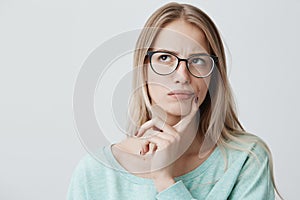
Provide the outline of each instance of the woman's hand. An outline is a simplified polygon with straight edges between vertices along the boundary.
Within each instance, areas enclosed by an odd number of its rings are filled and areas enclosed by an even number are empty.
[[[166,188],[175,183],[173,174],[174,168],[174,163],[187,149],[193,141],[197,133],[199,121],[199,116],[196,115],[199,107],[198,103],[198,99],[199,98],[195,97],[192,102],[192,106],[191,111],[188,115],[182,118],[175,126],[171,126],[167,124],[158,116],[156,116],[142,125],[136,135],[137,137],[141,137],[147,135],[147,137],[141,138],[143,140],[143,144],[140,153],[142,155],[149,153],[151,149],[150,146],[152,146],[151,171],[151,176],[159,192]]]

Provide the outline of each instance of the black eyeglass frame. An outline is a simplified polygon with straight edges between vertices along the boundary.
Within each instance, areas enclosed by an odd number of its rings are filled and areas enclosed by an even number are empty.
[[[218,61],[218,57],[214,55],[211,55],[203,53],[197,54],[187,58],[188,59],[183,59],[178,57],[178,56],[171,52],[165,51],[148,51],[147,54],[149,57],[149,59],[150,65],[153,71],[158,74],[164,76],[171,74],[177,69],[181,61],[185,61],[186,65],[187,68],[190,74],[197,78],[204,78],[210,76],[213,71],[215,66]],[[154,70],[153,66],[151,61],[152,57],[155,53],[167,53],[172,55],[176,57],[178,61],[177,65],[174,69],[174,70],[167,74],[161,74]],[[192,73],[191,72],[189,68],[188,60],[196,56],[202,56],[200,55],[208,56],[213,59],[213,64],[212,68],[209,73],[205,76],[197,76]]]

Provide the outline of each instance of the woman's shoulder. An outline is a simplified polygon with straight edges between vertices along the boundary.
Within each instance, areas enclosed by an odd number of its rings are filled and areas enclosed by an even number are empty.
[[[94,199],[101,197],[105,195],[104,191],[107,191],[109,187],[114,187],[114,185],[109,185],[106,183],[111,183],[114,179],[117,174],[115,170],[109,165],[109,161],[105,153],[105,148],[101,149],[96,152],[89,152],[84,155],[79,161],[75,168],[72,175],[68,191],[68,199],[90,199],[90,198]]]
[[[243,133],[241,134],[236,134],[231,137],[231,139],[224,142],[224,149],[228,156],[230,160],[235,160],[241,157],[243,157],[246,159],[265,160],[269,160],[271,155],[270,149],[264,140],[258,136],[250,133]]]
[[[75,169],[75,173],[78,174],[83,174],[86,176],[93,176],[96,174],[98,176],[110,170],[113,167],[109,167],[111,166],[111,161],[110,161],[106,152],[106,149],[109,147],[104,147],[100,149],[99,149],[95,152],[87,152],[79,161]]]
[[[101,168],[102,166],[102,161],[101,163],[99,159],[97,159],[97,158],[93,153],[89,152],[87,152],[79,161],[77,165],[77,168],[82,169],[97,168]]]

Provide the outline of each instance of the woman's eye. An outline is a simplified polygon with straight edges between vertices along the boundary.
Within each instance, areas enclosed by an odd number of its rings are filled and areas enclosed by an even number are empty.
[[[170,61],[170,56],[168,55],[161,55],[159,58],[159,60],[164,61]]]
[[[192,60],[192,64],[197,64],[198,65],[206,63],[205,62],[203,59],[199,58],[193,58]]]

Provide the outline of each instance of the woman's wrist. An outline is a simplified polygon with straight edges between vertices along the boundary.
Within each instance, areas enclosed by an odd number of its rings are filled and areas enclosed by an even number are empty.
[[[155,179],[153,180],[155,185],[158,192],[160,192],[166,189],[172,185],[175,184],[175,180],[171,177],[169,178],[161,178]]]

